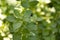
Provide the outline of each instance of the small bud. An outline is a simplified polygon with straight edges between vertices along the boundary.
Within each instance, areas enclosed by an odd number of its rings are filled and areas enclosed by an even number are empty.
[[[56,11],[54,7],[50,8],[51,13],[52,12],[55,12]]]
[[[6,37],[4,37],[3,40],[10,40],[10,38]]]
[[[15,0],[6,0],[9,5],[16,5],[17,1]]]
[[[36,11],[39,12],[42,10],[39,8],[37,8]]]

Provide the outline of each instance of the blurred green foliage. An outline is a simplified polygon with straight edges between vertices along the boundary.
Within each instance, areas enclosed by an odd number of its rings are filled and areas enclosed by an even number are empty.
[[[0,40],[60,40],[60,0],[0,0]],[[9,35],[11,36],[8,36]]]

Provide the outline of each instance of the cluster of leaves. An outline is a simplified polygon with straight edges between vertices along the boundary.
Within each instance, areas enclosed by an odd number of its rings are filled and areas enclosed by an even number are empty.
[[[46,2],[43,0],[44,1],[40,0],[14,0],[16,1],[12,0],[10,0],[8,1],[10,2],[6,2],[9,0],[4,0],[0,0],[1,1],[0,6],[0,7],[2,10],[2,14],[6,15],[7,17],[3,20],[4,24],[7,22],[9,26],[7,27],[9,27],[9,31],[13,36],[13,38],[11,39],[16,40],[60,40],[60,7],[59,9],[60,5],[60,1],[58,0],[49,0],[52,1],[48,3],[48,1]],[[1,38],[2,38],[4,37],[0,37],[0,38],[2,40]]]

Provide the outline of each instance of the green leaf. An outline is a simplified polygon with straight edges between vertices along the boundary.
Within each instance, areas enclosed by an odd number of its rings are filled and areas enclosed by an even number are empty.
[[[33,23],[28,23],[26,27],[29,31],[36,31],[37,29],[37,25],[36,25]]]
[[[36,7],[36,6],[38,3],[38,1],[30,1],[29,3],[31,7]]]
[[[10,16],[7,16],[6,20],[10,22],[13,22],[17,19],[12,15],[8,15]]]
[[[37,37],[35,36],[32,36],[28,37],[28,40],[37,40]]]
[[[15,21],[17,22],[13,22],[13,30],[14,32],[18,31],[20,27],[21,27],[23,22],[21,21]]]
[[[21,4],[24,8],[28,8],[29,7],[29,3],[28,0],[24,0],[26,1],[22,1]]]
[[[16,18],[20,18],[20,14],[18,10],[14,10],[14,15]]]
[[[30,22],[30,19],[32,12],[31,10],[26,10],[24,13],[24,21],[29,22]]]
[[[13,36],[13,40],[21,40],[21,33],[14,33]]]
[[[32,13],[32,11],[30,10],[26,10],[24,13],[24,17],[30,17]]]

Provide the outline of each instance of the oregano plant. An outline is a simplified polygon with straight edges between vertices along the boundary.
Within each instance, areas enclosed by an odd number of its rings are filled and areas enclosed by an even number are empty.
[[[0,40],[60,40],[60,0],[0,0]]]

